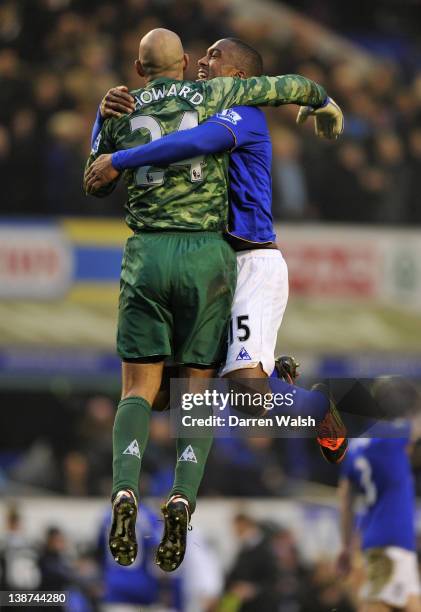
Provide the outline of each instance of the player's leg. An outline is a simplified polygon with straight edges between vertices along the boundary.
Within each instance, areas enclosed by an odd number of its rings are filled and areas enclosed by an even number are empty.
[[[170,385],[171,379],[179,376],[179,367],[172,364],[168,364],[164,364],[162,379],[160,388],[158,393],[152,406],[152,410],[158,412],[163,412],[169,410],[170,406]]]
[[[405,612],[421,612],[420,582],[420,580],[417,553],[406,551],[405,557],[407,559],[405,568],[403,568],[406,577],[407,591],[407,600],[405,608],[404,607]]]
[[[264,395],[271,391],[268,378],[274,369],[275,363],[274,355],[278,330],[281,324],[288,298],[288,272],[286,264],[279,250],[273,249],[260,249],[237,253],[237,282],[230,323],[227,358],[220,375],[230,379],[230,389],[235,393],[250,393]],[[254,416],[261,416],[265,411],[264,407],[243,405],[238,409]]]
[[[212,436],[201,436],[178,437],[176,445],[177,459],[173,486],[168,499],[162,508],[165,524],[163,537],[157,551],[156,562],[164,571],[173,571],[182,563],[185,554],[187,534],[191,516],[195,509],[198,491],[203,477],[206,464],[213,440]],[[180,374],[182,378],[191,378],[193,383],[191,390],[195,393],[203,392],[209,386],[208,380],[216,376],[216,370],[212,368],[205,368],[183,367]]]
[[[160,357],[160,361],[145,363],[122,362],[122,394],[115,420],[113,432],[113,497],[121,490],[130,490],[137,496],[141,461],[146,447],[149,434],[149,426],[151,407],[160,388],[163,368],[163,361]]]
[[[113,431],[113,478],[112,501],[113,516],[109,539],[110,549],[116,561],[122,565],[130,565],[136,557],[137,549],[135,530],[139,478],[142,458],[148,441],[151,407],[160,389],[164,357],[171,353],[171,315],[167,307],[167,295],[169,291],[162,280],[168,277],[167,270],[168,264],[165,260],[165,251],[150,238],[137,235],[128,240],[123,260],[120,290],[117,348],[123,362],[122,371],[122,394],[115,419]]]
[[[225,355],[227,330],[236,280],[236,262],[235,253],[219,234],[200,233],[194,236],[179,237],[173,253],[179,264],[177,292],[173,295],[174,311],[174,345],[176,361],[185,365],[181,373],[183,377],[191,379],[192,390],[199,392],[208,388],[208,379],[215,375]],[[163,510],[165,525],[163,538],[157,550],[156,563],[166,571],[174,571],[182,561],[185,551],[187,530],[191,514],[195,508],[198,489],[203,476],[206,462],[212,442],[212,436],[205,433],[195,436],[193,432],[191,437],[180,437],[177,441],[177,461],[173,488]]]
[[[220,375],[232,378],[263,378],[271,375],[275,366],[275,350],[278,331],[281,325],[288,299],[288,269],[280,251],[276,249],[259,249],[237,253],[237,282],[232,309],[227,356],[225,364]]]
[[[109,539],[110,550],[117,562],[122,565],[129,565],[134,562],[137,554],[137,543],[135,529],[137,509],[138,486],[142,459],[147,444],[151,411],[151,407],[160,388],[163,366],[163,361],[161,357],[158,362],[146,363],[122,363],[122,395],[115,419],[113,431],[113,488],[112,492],[113,508],[112,524]]]
[[[231,318],[228,350],[226,363],[220,375],[232,379],[231,387],[233,391],[244,392],[249,391],[264,394],[270,391],[269,381],[263,380],[272,373],[276,364],[274,355],[278,331],[281,325],[288,298],[288,272],[286,263],[279,251],[261,249],[242,252],[237,255],[238,277]],[[343,459],[347,448],[347,441],[344,433],[345,429],[339,414],[325,389],[319,386],[313,390],[324,394],[323,398],[311,396],[309,391],[297,389],[296,402],[301,402],[306,410],[305,414],[313,416],[318,424],[317,429],[317,440],[324,457],[331,463],[337,463]],[[242,408],[258,417],[265,412],[262,408],[257,415],[255,406]],[[285,375],[279,376],[285,380]],[[299,390],[302,397],[298,397]]]
[[[394,612],[395,610],[409,612],[408,604],[411,599],[412,594],[416,595],[419,589],[417,560],[416,553],[399,547],[389,546],[369,549],[365,551],[366,581],[362,589],[362,602],[358,612]]]
[[[212,444],[213,438],[209,436],[199,437],[177,437],[177,462],[173,487],[170,493],[170,500],[173,495],[182,496],[188,501],[190,513],[193,513],[195,509],[198,490],[202,480],[208,455]],[[210,378],[216,377],[216,369],[210,368],[183,367],[181,370],[181,377],[192,379],[192,391],[197,392],[205,391],[209,387],[208,382]]]

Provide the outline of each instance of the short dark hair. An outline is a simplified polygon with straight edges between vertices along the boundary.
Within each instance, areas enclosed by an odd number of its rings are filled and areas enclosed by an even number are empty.
[[[249,45],[240,39],[233,37],[226,38],[237,47],[238,53],[238,65],[235,67],[243,69],[247,76],[261,76],[263,73],[263,59],[259,52]]]

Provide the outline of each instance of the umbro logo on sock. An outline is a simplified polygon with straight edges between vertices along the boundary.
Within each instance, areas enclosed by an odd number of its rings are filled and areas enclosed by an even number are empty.
[[[197,459],[193,449],[191,445],[188,445],[179,458],[178,461],[182,461],[191,462],[197,463]]]
[[[136,439],[134,439],[129,445],[123,453],[124,454],[135,456],[140,459],[140,452],[138,443]]]
[[[237,361],[240,360],[251,360],[251,358],[249,354],[245,348],[243,347],[242,347],[236,359]]]

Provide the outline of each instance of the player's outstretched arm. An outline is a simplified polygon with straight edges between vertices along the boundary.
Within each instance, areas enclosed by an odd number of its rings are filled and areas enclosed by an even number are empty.
[[[86,174],[86,187],[89,192],[98,190],[118,176],[119,172],[125,169],[151,165],[158,167],[165,167],[172,163],[200,156],[229,151],[236,145],[236,138],[234,132],[228,126],[209,121],[195,128],[173,133],[150,143],[125,150],[121,150],[112,154],[102,155],[91,165]]]
[[[257,106],[293,104],[311,108],[311,112],[317,113],[317,135],[329,138],[336,138],[343,130],[343,116],[338,106],[328,97],[324,88],[312,80],[300,75],[289,74],[275,77],[265,76],[246,79],[232,78],[221,78],[213,79],[204,83],[204,89],[207,100],[207,109],[216,112],[225,107],[236,105],[248,105]]]

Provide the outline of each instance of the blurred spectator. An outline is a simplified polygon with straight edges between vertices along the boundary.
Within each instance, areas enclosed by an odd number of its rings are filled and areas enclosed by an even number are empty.
[[[409,170],[407,166],[404,154],[403,145],[396,133],[380,133],[376,138],[375,147],[376,161],[383,172],[385,188],[381,198],[380,207],[377,214],[377,221],[385,223],[397,224],[401,222],[409,221],[408,214],[408,188]]]
[[[51,610],[58,612],[64,611],[69,609],[81,612],[93,612],[93,608],[90,604],[88,599],[80,588],[79,583],[81,581],[76,569],[77,566],[73,557],[70,553],[70,546],[66,537],[60,528],[52,526],[47,529],[45,537],[45,542],[42,544],[39,559],[39,565],[41,580],[38,589],[39,591],[66,592],[70,595],[68,605],[58,606],[51,606]]]
[[[335,609],[341,612],[354,612],[355,608],[351,603],[344,587],[343,581],[336,572],[333,561],[321,560],[315,564],[308,590],[306,594],[306,600],[303,604],[300,612],[330,612]]]
[[[111,488],[112,444],[112,432],[116,405],[111,398],[104,396],[95,396],[87,400],[81,421],[76,427],[76,434],[79,449],[86,458],[89,475],[90,486],[94,489],[92,494],[108,496]]]
[[[174,447],[174,440],[171,435],[169,417],[168,413],[161,414],[157,413],[152,415],[148,444],[148,451],[145,456],[142,463],[142,476],[140,480],[140,488],[141,494],[147,494],[158,497],[165,498],[168,492],[172,487],[176,455]]]
[[[233,496],[278,496],[288,492],[286,479],[282,467],[279,453],[274,438],[222,438],[216,439],[208,461],[203,482],[201,486],[202,494],[219,494]]]
[[[38,555],[33,543],[29,541],[25,534],[19,513],[16,505],[10,504],[6,509],[5,525],[0,540],[0,590],[38,589],[41,581],[41,575],[38,565]]]
[[[279,574],[279,578],[277,582],[277,588],[281,605],[281,609],[287,612],[299,611],[304,598],[305,586],[309,583],[310,573],[308,569],[304,567],[300,558],[296,543],[290,530],[282,528],[276,530],[272,537],[272,546],[277,562],[277,567]]]
[[[90,481],[89,474],[89,467],[86,455],[79,451],[71,451],[65,455],[63,462],[63,479],[61,492],[72,497],[84,497],[95,494],[95,483]]]
[[[196,75],[195,63],[209,44],[222,37],[233,35],[245,38],[262,52],[268,73],[298,72],[323,83],[345,111],[345,134],[340,143],[330,146],[315,142],[311,127],[294,128],[295,109],[270,112],[274,145],[274,213],[276,219],[314,220],[373,223],[421,223],[418,203],[421,186],[420,155],[416,134],[421,125],[421,77],[419,73],[419,42],[414,26],[419,16],[418,3],[409,3],[404,11],[397,3],[361,2],[351,11],[343,4],[339,12],[333,0],[313,2],[302,0],[291,4],[333,28],[337,28],[375,52],[387,50],[373,68],[367,65],[363,73],[351,59],[334,61],[324,54],[319,38],[285,31],[275,43],[270,35],[271,23],[265,19],[251,20],[244,15],[239,16],[230,2],[205,0],[167,1],[163,12],[161,0],[123,0],[117,4],[109,1],[37,0],[30,2],[7,0],[0,5],[0,169],[2,177],[2,212],[9,214],[102,214],[121,215],[124,198],[121,187],[105,200],[85,199],[81,185],[82,168],[89,146],[90,129],[101,97],[111,85],[125,83],[132,89],[141,84],[133,68],[139,39],[149,29],[161,26],[177,30],[193,60],[185,76],[194,79]],[[396,38],[398,30],[401,37],[407,35],[407,45],[398,44]],[[380,46],[375,36],[378,30],[385,38]],[[361,36],[361,25],[368,34]]]
[[[188,534],[188,544],[185,557],[180,572],[182,580],[183,612],[214,612],[223,588],[223,574],[221,560],[207,539],[212,534],[204,533],[195,526],[193,530]]]
[[[39,561],[39,565],[41,572],[41,579],[40,590],[53,591],[64,591],[73,583],[75,577],[73,572],[68,554],[66,538],[60,529],[56,527],[49,527],[46,533],[45,542],[42,548]]]
[[[298,136],[289,130],[282,128],[277,128],[271,131],[274,161],[272,174],[273,178],[273,198],[274,202],[273,211],[275,217],[282,219],[300,220],[306,217],[309,198],[307,181],[301,158],[301,144]]]
[[[239,545],[239,551],[232,567],[227,576],[225,593],[222,599],[218,612],[223,612],[234,609],[240,612],[260,612],[264,610],[276,610],[279,602],[276,586],[278,576],[277,572],[276,559],[271,548],[270,541],[263,530],[253,518],[244,514],[238,514],[234,519],[234,529]]]
[[[421,182],[419,179],[421,164],[421,127],[419,127],[410,134],[409,143],[410,162],[409,165],[408,190],[409,194],[409,218],[418,224],[421,223],[421,207],[418,202],[421,202]]]

